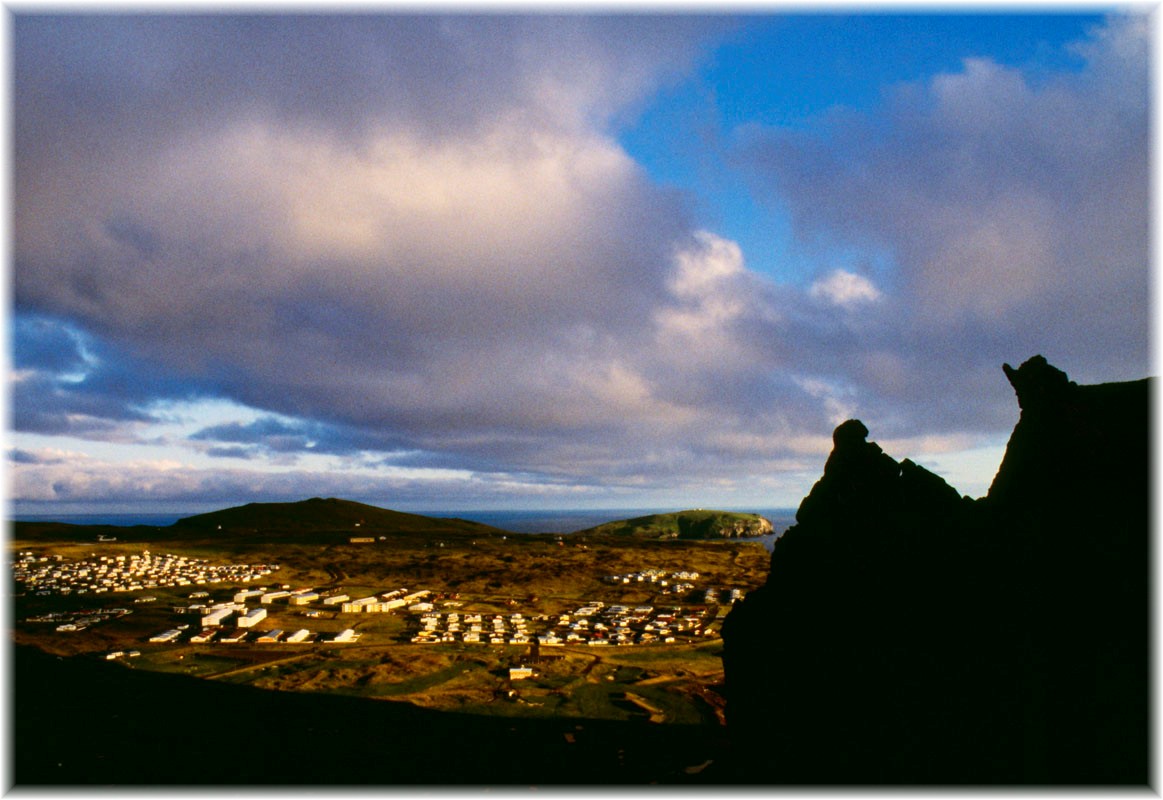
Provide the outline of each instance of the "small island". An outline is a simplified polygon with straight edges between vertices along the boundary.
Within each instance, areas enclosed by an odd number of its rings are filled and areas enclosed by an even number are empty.
[[[774,533],[773,523],[758,514],[697,509],[677,512],[649,515],[607,523],[579,532],[592,535],[628,536],[637,538],[698,540],[709,539],[753,538]]]

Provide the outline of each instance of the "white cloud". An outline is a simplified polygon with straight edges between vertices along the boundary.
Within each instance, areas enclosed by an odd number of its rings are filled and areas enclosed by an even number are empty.
[[[875,302],[881,299],[882,294],[870,280],[863,276],[840,269],[836,269],[810,286],[809,295],[814,298],[825,300],[831,304],[847,308],[853,308],[863,304]]]
[[[693,247],[681,250],[676,254],[672,271],[667,286],[676,302],[654,312],[660,338],[678,343],[685,358],[698,358],[699,353],[713,354],[717,358],[727,357],[722,347],[729,336],[729,326],[747,311],[746,296],[740,291],[741,281],[745,274],[741,250],[735,242],[724,239],[706,231],[698,231]]]
[[[837,386],[823,379],[811,377],[799,377],[795,379],[797,385],[812,397],[821,402],[824,411],[831,425],[836,427],[843,422],[856,416],[856,407],[853,397],[853,390],[849,387]]]

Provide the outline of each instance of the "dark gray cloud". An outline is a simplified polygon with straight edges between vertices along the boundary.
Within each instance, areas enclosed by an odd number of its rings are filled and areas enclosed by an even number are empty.
[[[86,354],[82,334],[63,325],[57,320],[32,315],[21,315],[12,318],[13,366],[16,370],[44,370],[59,374],[82,374],[89,371],[91,360]]]
[[[13,423],[16,430],[39,433],[77,435],[86,438],[127,441],[133,438],[133,426],[160,420],[151,407],[157,399],[185,399],[213,393],[213,389],[189,376],[171,371],[163,364],[140,362],[110,346],[109,342],[85,332],[74,323],[58,317],[18,312],[11,317],[14,371],[11,389]]]
[[[57,464],[61,463],[65,460],[60,457],[56,457],[19,448],[9,448],[9,457],[10,461],[16,464]]]
[[[260,455],[254,447],[238,446],[228,446],[226,447],[209,447],[205,452],[207,456],[214,458],[228,458],[248,460],[256,458]]]
[[[431,141],[485,134],[498,118],[510,118],[535,128],[601,121],[642,99],[660,80],[685,70],[727,20],[689,15],[664,16],[391,14],[198,14],[30,13],[13,16],[17,180],[40,173],[62,157],[101,151],[109,158],[148,156],[195,129],[206,134],[242,119],[264,119],[279,127],[337,136],[355,145],[385,126]]]
[[[286,455],[323,454],[351,456],[367,452],[392,452],[395,460],[406,454],[398,451],[404,442],[384,434],[323,423],[316,420],[261,416],[247,423],[233,421],[204,427],[188,435],[187,440],[193,442],[205,442],[228,446],[209,447],[205,452],[210,456],[252,458],[262,455],[282,454]]]

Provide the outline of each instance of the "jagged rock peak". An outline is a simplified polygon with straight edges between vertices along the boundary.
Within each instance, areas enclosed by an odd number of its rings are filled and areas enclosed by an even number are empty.
[[[740,783],[802,785],[1146,785],[1149,776],[1151,403],[1153,380],[1077,385],[1038,355],[1017,368],[1003,367],[1022,408],[991,489],[984,499],[963,498],[936,474],[882,452],[861,422],[849,419],[834,430],[834,448],[790,528],[774,545],[768,580],[732,608],[722,625],[727,727]]]
[[[833,444],[836,449],[845,449],[863,444],[869,434],[869,430],[860,420],[850,419],[838,426],[833,433]]]
[[[1007,363],[1003,365],[1003,370],[1007,378],[1015,390],[1020,408],[1024,410],[1043,408],[1052,402],[1059,400],[1077,384],[1069,380],[1066,373],[1050,365],[1042,355],[1036,355],[1023,363],[1016,370]]]

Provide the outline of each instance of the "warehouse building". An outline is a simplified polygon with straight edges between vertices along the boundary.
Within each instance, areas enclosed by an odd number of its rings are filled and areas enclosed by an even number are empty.
[[[260,621],[266,618],[267,614],[266,609],[260,607],[248,611],[240,616],[237,621],[238,628],[248,628],[252,627]]]

